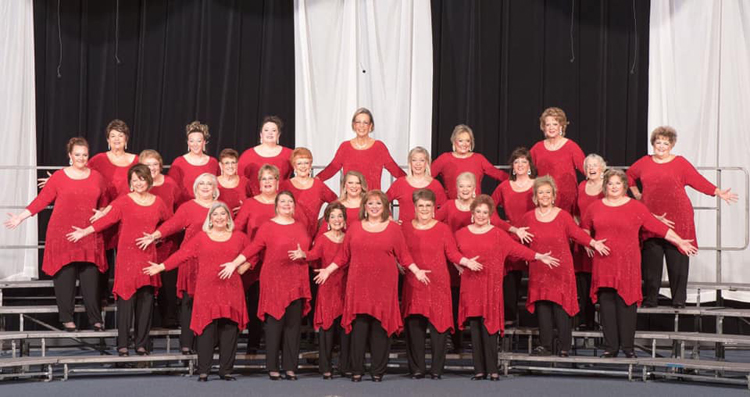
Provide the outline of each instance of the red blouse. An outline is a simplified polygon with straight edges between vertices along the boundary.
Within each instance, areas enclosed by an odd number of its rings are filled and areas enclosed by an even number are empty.
[[[346,293],[346,284],[348,271],[347,267],[339,269],[331,274],[324,284],[318,287],[314,317],[314,329],[321,329],[326,330],[330,329],[334,321],[343,314],[344,304]],[[342,243],[336,243],[324,235],[320,235],[315,240],[312,250],[308,252],[306,260],[312,263],[317,261],[324,267],[333,262],[335,257],[343,245]]]
[[[259,181],[259,177],[258,173],[261,167],[265,164],[275,165],[278,169],[280,174],[280,181],[288,180],[291,177],[293,170],[291,163],[291,156],[293,151],[289,148],[283,147],[278,155],[271,157],[263,157],[256,152],[254,146],[243,152],[238,161],[238,174],[246,177],[249,182],[247,196],[252,197],[260,194]]]
[[[223,187],[220,183],[218,184],[219,196],[217,200],[224,202],[234,214],[235,208],[239,208],[247,198],[248,184],[248,179],[241,175],[237,186],[230,188]]]
[[[279,191],[289,190],[294,196],[296,203],[296,208],[295,212],[300,220],[305,224],[310,236],[315,236],[318,229],[318,218],[321,208],[324,203],[330,203],[338,199],[337,195],[324,183],[317,178],[313,178],[313,183],[311,187],[307,189],[299,189],[289,180],[283,181],[280,185]]]
[[[587,209],[591,204],[602,199],[604,195],[603,191],[594,196],[587,194],[585,189],[586,185],[586,181],[582,181],[578,187],[577,204],[575,209],[577,218],[581,220]],[[574,264],[575,272],[591,273],[593,264],[593,258],[590,258],[584,249],[577,245],[574,248]]]
[[[508,220],[511,225],[518,227],[521,220],[527,212],[533,210],[535,206],[532,200],[533,194],[533,187],[521,192],[516,192],[512,187],[509,180],[501,183],[495,190],[492,195],[493,200],[498,206],[502,207]],[[523,271],[527,270],[527,264],[523,261],[507,260],[505,264],[506,271]]]
[[[107,196],[105,201],[100,204],[106,206],[117,198],[130,192],[129,182],[127,175],[130,168],[139,163],[139,156],[135,155],[133,161],[126,166],[118,166],[112,163],[106,153],[100,153],[90,158],[87,164],[90,168],[99,172],[102,176],[108,185],[107,190]],[[102,234],[104,241],[105,250],[115,249],[118,239],[118,228],[112,228],[107,230]]]
[[[346,234],[342,248],[334,259],[334,263],[342,267],[348,265],[349,270],[347,280],[345,305],[341,323],[347,333],[351,332],[353,319],[359,314],[367,314],[377,319],[389,336],[395,333],[400,333],[403,328],[398,297],[398,284],[399,272],[396,264],[396,260],[405,267],[414,263],[399,225],[391,221],[383,231],[375,233],[366,231],[360,222],[352,223]]]
[[[220,168],[218,162],[215,158],[210,157],[207,163],[203,165],[197,166],[188,163],[184,156],[178,156],[173,162],[170,169],[169,174],[177,183],[181,190],[181,199],[177,201],[179,205],[195,197],[193,187],[196,178],[202,174],[207,173],[215,175],[220,175]]]
[[[597,293],[599,288],[615,288],[627,305],[635,303],[640,304],[642,300],[641,281],[641,252],[639,244],[639,231],[643,228],[662,237],[666,236],[669,228],[653,216],[646,206],[639,202],[631,199],[625,204],[615,207],[611,207],[604,204],[603,200],[592,203],[588,208],[581,222],[581,228],[591,231],[592,237],[598,240],[607,239],[606,244],[611,250],[610,255],[606,256],[596,255],[593,260],[592,280],[590,293],[592,301],[596,304],[598,297]]]
[[[432,271],[428,275],[430,283],[426,285],[420,282],[413,273],[408,272],[405,277],[401,304],[402,314],[405,319],[410,315],[421,315],[427,318],[438,332],[454,331],[452,310],[449,268],[454,265],[447,262],[459,263],[463,256],[459,252],[452,232],[446,224],[438,222],[431,228],[426,230],[420,230],[415,228],[410,220],[402,224],[402,229],[406,243],[415,262],[420,269]]]
[[[106,200],[107,190],[107,185],[101,174],[92,169],[88,177],[84,179],[72,179],[62,170],[58,170],[50,177],[45,186],[38,195],[26,208],[32,216],[42,211],[54,201],[54,207],[47,227],[42,269],[45,274],[53,276],[64,266],[73,262],[87,262],[96,265],[102,274],[109,268],[104,253],[104,244],[101,234],[92,234],[87,236],[75,243],[68,241],[66,235],[72,230],[71,226],[85,228],[88,224],[93,210]]]
[[[275,216],[275,207],[274,203],[265,204],[252,197],[244,202],[235,220],[235,230],[243,232],[247,234],[249,238],[253,241],[257,232],[261,225],[265,223]],[[244,285],[248,288],[258,280],[261,270],[263,260],[262,255],[258,260],[262,263],[248,271],[242,276]]]
[[[280,321],[287,307],[294,301],[300,299],[304,300],[303,316],[309,312],[311,296],[309,281],[309,268],[305,261],[294,261],[288,258],[288,251],[296,249],[298,245],[305,250],[310,246],[310,240],[303,225],[298,222],[287,225],[280,225],[272,220],[261,225],[251,243],[242,253],[252,265],[257,263],[259,254],[263,253],[263,265],[260,271],[260,291],[257,315],[264,322],[267,314]]]
[[[180,190],[175,181],[170,177],[165,175],[163,185],[153,186],[149,192],[161,198],[169,209],[174,212],[178,209],[177,202],[181,196]],[[174,235],[162,239],[157,245],[157,263],[161,263],[177,250],[180,242],[178,236]]]
[[[431,165],[431,173],[433,177],[442,176],[447,192],[447,198],[452,199],[457,198],[457,177],[464,172],[470,172],[474,174],[476,178],[476,195],[481,194],[481,183],[484,176],[486,175],[500,182],[502,182],[508,179],[507,173],[494,167],[484,156],[478,153],[473,153],[470,157],[464,158],[455,157],[452,152],[447,152],[439,156]]]
[[[155,229],[158,224],[167,220],[172,216],[172,212],[166,205],[162,199],[157,196],[152,204],[147,206],[138,205],[129,195],[124,195],[112,202],[110,212],[92,224],[95,231],[99,232],[119,223],[119,238],[117,248],[113,294],[117,298],[130,299],[137,289],[146,286],[161,287],[160,276],[150,276],[143,274],[143,268],[148,266],[148,262],[156,261],[156,249],[154,245],[150,245],[146,250],[141,250],[136,244],[136,239]]]
[[[409,222],[415,218],[415,207],[413,201],[412,195],[418,188],[411,186],[405,177],[399,178],[391,185],[386,193],[389,201],[398,200],[399,212],[398,219],[403,222]],[[447,196],[445,194],[445,190],[438,180],[433,179],[426,188],[434,192],[436,196],[436,209],[440,208],[447,200]]]
[[[246,307],[245,296],[240,275],[235,272],[229,279],[223,280],[218,276],[222,269],[221,265],[233,261],[248,244],[247,236],[240,232],[233,232],[229,240],[222,242],[212,240],[206,233],[200,233],[182,246],[179,251],[167,259],[164,263],[166,270],[171,270],[180,265],[189,261],[198,263],[197,277],[190,328],[198,335],[202,334],[205,327],[215,319],[226,318],[236,323],[241,331],[245,328],[249,320]]]
[[[548,150],[544,145],[544,141],[537,142],[531,149],[530,153],[537,168],[539,176],[549,175],[553,177],[557,187],[556,206],[570,213],[573,213],[576,201],[577,185],[578,185],[576,172],[577,169],[581,174],[585,174],[583,167],[583,163],[585,156],[580,147],[573,141],[569,139],[558,150],[552,151]]]
[[[386,146],[382,141],[376,140],[370,148],[362,150],[355,149],[350,141],[343,142],[339,147],[330,164],[323,170],[316,175],[321,181],[325,181],[334,176],[337,172],[343,168],[342,177],[350,170],[358,171],[363,174],[367,182],[368,190],[380,190],[382,173],[383,168],[387,169],[393,177],[397,178],[407,175],[396,163],[391,156]]]

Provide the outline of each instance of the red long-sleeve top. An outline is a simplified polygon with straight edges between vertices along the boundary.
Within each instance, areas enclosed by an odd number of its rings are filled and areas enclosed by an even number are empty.
[[[503,208],[508,221],[513,226],[519,227],[519,223],[527,212],[533,210],[535,206],[532,200],[533,194],[533,187],[521,192],[516,192],[512,187],[509,180],[501,183],[495,190],[492,195],[494,202],[499,206]],[[505,265],[506,272],[510,271],[527,270],[527,264],[523,261],[519,261],[507,259]]]
[[[298,222],[287,225],[283,225],[270,221],[261,225],[249,246],[242,252],[251,264],[258,263],[258,255],[263,254],[263,265],[260,271],[260,291],[257,315],[264,322],[267,314],[280,321],[287,307],[294,301],[300,299],[304,300],[303,316],[309,312],[311,296],[309,281],[309,268],[306,262],[289,260],[288,251],[297,249],[298,244],[303,250],[309,249],[310,239],[307,235],[304,225]]]
[[[484,156],[478,153],[474,153],[470,156],[466,158],[459,158],[454,156],[452,152],[447,152],[439,156],[431,165],[431,173],[433,177],[442,176],[445,186],[448,199],[457,199],[457,178],[461,173],[470,172],[474,174],[476,178],[476,195],[481,194],[481,183],[484,176],[486,175],[500,182],[502,182],[508,179],[507,173],[494,167]]]
[[[47,227],[43,259],[42,270],[45,274],[53,276],[64,266],[73,262],[87,262],[96,265],[102,274],[109,268],[104,252],[104,243],[101,234],[92,234],[87,236],[75,243],[68,241],[66,235],[72,230],[71,225],[84,228],[88,225],[93,209],[98,208],[101,203],[107,200],[107,185],[101,174],[92,169],[88,177],[84,179],[72,179],[63,170],[59,170],[52,174],[45,186],[38,195],[26,208],[33,216],[40,212],[54,202],[52,213]]]
[[[602,200],[592,203],[588,208],[581,222],[581,228],[590,231],[592,237],[598,240],[607,239],[606,244],[611,250],[610,255],[606,256],[596,255],[593,260],[592,280],[590,294],[592,300],[595,304],[598,298],[597,294],[598,288],[614,288],[628,306],[634,303],[640,304],[642,300],[641,281],[641,252],[639,242],[639,231],[643,228],[663,238],[669,230],[668,226],[656,219],[642,203],[632,199],[624,204],[616,207],[606,206]]]
[[[197,166],[188,163],[184,156],[178,156],[173,162],[169,171],[169,175],[176,181],[181,191],[181,197],[178,201],[178,205],[190,200],[195,197],[193,189],[195,179],[203,173],[207,173],[215,175],[220,175],[220,169],[218,161],[211,156],[206,164]]]
[[[160,276],[148,276],[143,273],[143,268],[148,266],[149,261],[153,262],[157,259],[155,246],[151,245],[145,250],[141,250],[136,244],[136,239],[155,229],[158,224],[167,220],[172,216],[172,212],[166,205],[162,199],[157,196],[152,204],[147,206],[138,205],[128,194],[118,198],[111,204],[112,208],[107,214],[92,224],[95,231],[100,232],[116,224],[120,224],[120,232],[117,249],[113,294],[116,298],[130,299],[137,289],[146,286],[152,286],[158,289],[161,285]]]
[[[248,190],[247,195],[250,197],[260,194],[259,176],[258,173],[261,167],[265,164],[275,165],[278,168],[281,182],[290,178],[293,172],[293,168],[290,161],[293,152],[290,148],[283,147],[278,155],[271,157],[264,157],[260,155],[251,147],[243,152],[238,161],[238,174],[245,177],[250,182],[247,186]]]
[[[235,272],[230,278],[223,280],[218,276],[222,269],[221,265],[232,261],[250,244],[245,234],[234,231],[228,241],[214,241],[205,233],[200,233],[186,243],[173,255],[164,262],[166,270],[171,270],[189,261],[198,263],[194,300],[190,328],[198,335],[202,334],[205,327],[215,319],[226,318],[236,323],[241,331],[245,329],[248,319],[244,290],[240,275]]]
[[[411,186],[405,177],[399,178],[391,185],[386,193],[389,201],[398,200],[399,210],[399,214],[398,219],[404,223],[409,222],[415,218],[415,207],[413,201],[412,195],[418,188]],[[435,209],[438,209],[448,200],[443,186],[434,178],[426,188],[435,193],[436,197]]]
[[[193,199],[182,204],[174,215],[157,229],[161,234],[162,238],[166,238],[179,232],[184,230],[185,234],[182,244],[185,244],[200,233],[207,216],[209,209],[199,204]],[[188,259],[185,263],[180,266],[178,271],[177,286],[177,296],[182,298],[184,292],[189,296],[194,296],[196,281],[198,264],[196,260]]]
[[[581,220],[587,209],[592,203],[601,200],[604,196],[603,191],[596,195],[592,196],[586,193],[586,181],[582,181],[578,187],[577,204],[575,209],[577,218]],[[593,258],[589,257],[585,250],[577,244],[574,248],[574,268],[576,273],[591,273],[593,264]]]
[[[402,224],[402,229],[406,243],[415,262],[420,269],[432,271],[428,274],[431,283],[426,285],[420,282],[413,273],[409,272],[405,275],[401,305],[403,318],[413,315],[421,315],[427,318],[437,331],[441,333],[448,331],[453,332],[453,315],[452,310],[449,268],[454,266],[450,262],[459,263],[463,256],[459,252],[452,232],[446,224],[438,222],[431,228],[426,230],[420,230],[415,228],[410,220]]]
[[[551,269],[542,262],[536,260],[529,262],[529,276],[528,295],[526,307],[530,313],[534,313],[536,301],[550,301],[559,304],[570,316],[574,316],[579,310],[573,259],[570,249],[570,239],[581,245],[588,246],[591,240],[590,236],[578,227],[570,214],[562,209],[550,222],[540,222],[535,215],[535,210],[531,210],[524,215],[520,222],[522,226],[528,227],[534,237],[529,246],[533,251],[542,253],[551,252],[551,256],[559,259],[560,265]]]
[[[323,181],[327,180],[334,176],[337,172],[343,168],[342,176],[351,170],[358,171],[363,174],[367,182],[368,190],[380,190],[382,173],[383,168],[387,169],[393,177],[397,178],[407,175],[397,164],[392,157],[387,147],[382,141],[376,140],[370,148],[362,150],[355,149],[350,141],[343,142],[339,147],[333,159],[329,165],[316,176]]]
[[[161,198],[169,209],[174,212],[178,209],[177,203],[181,195],[180,189],[174,180],[165,174],[164,181],[161,185],[152,187],[149,192]],[[180,242],[178,236],[174,235],[160,240],[157,245],[157,263],[161,263],[165,260],[177,250]]]
[[[307,189],[299,189],[289,180],[283,181],[280,185],[279,191],[289,190],[294,196],[296,204],[295,212],[300,220],[305,224],[310,236],[315,236],[318,229],[318,218],[321,208],[324,203],[330,203],[338,199],[337,195],[324,183],[318,179],[314,178],[312,186]]]
[[[694,240],[694,246],[698,244],[696,237],[693,208],[684,188],[689,186],[698,191],[710,196],[714,196],[716,187],[704,177],[683,156],[676,156],[673,160],[666,163],[656,163],[651,156],[647,155],[638,160],[627,170],[627,174],[630,186],[635,186],[636,181],[640,179],[642,186],[642,201],[653,214],[661,215],[666,213],[666,218],[674,222],[674,230],[681,238]],[[652,234],[643,233],[642,239],[658,237]]]
[[[118,166],[112,163],[105,152],[96,155],[89,159],[87,166],[101,174],[107,184],[107,197],[100,205],[106,206],[117,198],[130,192],[129,182],[127,177],[128,171],[132,166],[139,163],[139,156],[135,155],[133,161],[126,166]],[[106,250],[114,249],[118,241],[118,228],[111,228],[103,232],[104,245]]]
[[[348,268],[344,267],[339,269],[331,274],[324,284],[320,285],[318,288],[314,318],[314,329],[319,329],[328,330],[332,326],[334,321],[343,314],[344,304],[346,293],[346,285]],[[343,243],[336,243],[323,234],[316,238],[312,249],[307,254],[306,261],[313,263],[318,263],[322,266],[315,266],[316,268],[325,267],[334,262],[334,259],[343,245]]]
[[[537,142],[531,149],[530,153],[540,176],[549,175],[554,178],[557,188],[557,192],[555,202],[556,206],[570,213],[574,212],[578,182],[576,172],[577,169],[581,174],[585,174],[583,167],[583,163],[585,156],[580,147],[573,141],[568,139],[560,148],[554,151],[548,150],[544,145],[544,141]]]
[[[248,186],[249,181],[244,176],[240,176],[237,186],[230,188],[223,187],[220,183],[218,184],[219,196],[217,200],[224,202],[229,207],[230,211],[234,211],[235,208],[239,208],[247,198]]]
[[[506,257],[511,256],[520,260],[530,261],[534,260],[535,252],[528,248],[514,241],[508,234],[497,228],[491,228],[488,232],[481,234],[472,233],[467,227],[456,232],[456,239],[459,250],[465,257],[472,258],[478,256],[477,261],[483,265],[483,269],[479,271],[465,271],[461,277],[458,319],[459,329],[463,330],[468,317],[484,317],[484,325],[490,334],[504,333],[504,311],[503,292],[504,264]]]
[[[390,335],[401,332],[403,327],[398,298],[398,284],[399,272],[396,264],[396,260],[406,268],[414,262],[405,241],[399,225],[391,221],[383,231],[374,233],[365,230],[360,221],[352,224],[346,234],[342,248],[333,261],[341,267],[348,266],[349,270],[347,278],[345,305],[341,323],[347,333],[351,332],[353,319],[359,314],[367,314],[379,320],[384,330]]]
[[[248,198],[243,204],[235,220],[235,229],[243,232],[247,234],[249,238],[253,241],[261,225],[267,222],[276,215],[274,203],[263,203],[254,198]],[[247,271],[242,277],[245,287],[248,288],[258,280],[260,275],[263,261],[262,254],[259,258],[259,264],[252,269]]]

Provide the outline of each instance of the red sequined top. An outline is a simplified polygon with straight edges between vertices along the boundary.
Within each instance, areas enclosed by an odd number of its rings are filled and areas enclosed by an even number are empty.
[[[289,190],[294,196],[296,204],[295,213],[298,219],[305,224],[310,236],[315,236],[318,229],[318,218],[321,208],[324,203],[330,203],[338,199],[335,193],[324,183],[318,179],[314,178],[312,186],[307,189],[299,189],[289,180],[283,181],[280,185],[279,191]]]
[[[385,144],[381,141],[376,140],[370,148],[362,150],[355,149],[350,141],[343,142],[339,147],[333,159],[329,165],[316,176],[324,182],[334,176],[337,172],[343,168],[342,175],[345,175],[348,171],[353,170],[358,171],[363,174],[367,182],[368,190],[380,190],[382,173],[383,168],[387,169],[395,179],[407,175],[397,164],[393,159]]]
[[[577,179],[576,170],[585,175],[583,164],[585,156],[580,147],[573,141],[568,139],[560,148],[554,151],[548,150],[544,145],[544,141],[537,142],[531,149],[530,153],[537,168],[539,176],[549,175],[554,178],[557,188],[556,200],[555,201],[557,207],[563,209],[569,213],[573,213],[576,200],[577,187],[578,183]]]
[[[470,172],[474,174],[476,178],[476,195],[481,194],[481,183],[484,176],[486,175],[500,182],[502,182],[508,179],[507,173],[494,167],[484,156],[478,153],[473,153],[470,157],[464,158],[455,157],[452,152],[447,152],[439,156],[431,165],[431,173],[433,177],[442,176],[449,199],[457,199],[457,178],[461,173]]]
[[[219,196],[217,200],[225,203],[233,213],[235,209],[240,207],[248,197],[247,193],[248,189],[248,179],[240,175],[238,184],[234,187],[230,188],[223,187],[220,183],[218,184]]]
[[[594,196],[587,194],[585,189],[587,181],[583,181],[578,185],[578,190],[576,210],[576,215],[580,221],[581,220],[587,209],[593,202],[601,200],[604,196],[603,191]],[[589,257],[585,250],[577,244],[574,248],[574,266],[575,272],[591,273],[593,264],[593,258]]]
[[[158,186],[152,186],[149,192],[161,198],[169,209],[174,212],[178,209],[177,201],[181,196],[180,190],[175,181],[171,177],[164,175],[164,182]],[[177,235],[173,235],[166,238],[162,238],[157,245],[157,263],[161,263],[165,260],[178,249],[180,241]]]
[[[501,183],[495,190],[492,195],[494,202],[499,206],[503,208],[509,223],[514,226],[518,227],[521,220],[527,212],[533,210],[535,206],[532,200],[533,194],[533,187],[521,192],[516,192],[512,187],[509,180]],[[506,271],[523,271],[527,270],[527,265],[524,261],[506,260],[505,267]]]
[[[413,201],[412,195],[418,188],[411,186],[405,177],[399,178],[391,185],[386,193],[389,201],[398,200],[399,214],[398,219],[404,223],[409,222],[415,218],[415,207]],[[438,180],[433,179],[426,188],[435,193],[436,197],[435,209],[440,208],[447,200],[445,190]]]
[[[274,203],[262,203],[254,198],[248,198],[243,204],[235,220],[235,230],[243,232],[253,241],[260,226],[267,222],[276,215]],[[262,254],[259,258],[259,264],[252,269],[247,271],[242,277],[245,287],[248,288],[258,280],[260,275],[263,259]]]
[[[238,161],[238,174],[245,177],[249,182],[247,196],[252,197],[260,194],[259,181],[259,177],[258,173],[261,167],[265,164],[273,165],[278,168],[280,176],[278,180],[283,181],[291,177],[293,170],[291,163],[291,156],[293,152],[290,148],[283,147],[278,155],[271,157],[263,157],[256,152],[254,146],[243,152]]]
[[[316,299],[316,303],[314,317],[314,329],[321,329],[326,330],[330,329],[334,321],[343,314],[344,303],[345,299],[348,268],[344,267],[339,269],[331,274],[324,284],[319,285]],[[310,262],[320,264],[314,268],[326,267],[335,260],[334,259],[343,245],[342,243],[336,243],[324,235],[319,235],[315,241],[312,250],[308,252],[306,260]]]
[[[108,193],[106,199],[100,204],[104,207],[119,197],[130,192],[129,182],[127,175],[130,168],[139,163],[139,156],[135,155],[133,161],[126,166],[118,166],[112,163],[105,152],[96,155],[89,159],[87,166],[100,173],[108,185],[107,190]],[[115,249],[118,239],[118,228],[111,228],[103,232],[104,245],[106,250]]]
[[[218,161],[211,156],[206,164],[198,166],[188,163],[184,156],[178,156],[173,162],[169,171],[169,175],[173,178],[180,188],[181,192],[181,197],[178,201],[178,205],[195,198],[193,188],[195,179],[203,173],[207,173],[215,175],[220,175],[220,169]]]

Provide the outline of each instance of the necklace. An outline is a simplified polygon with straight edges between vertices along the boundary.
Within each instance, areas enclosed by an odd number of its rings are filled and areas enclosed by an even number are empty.
[[[416,229],[421,230],[425,230],[429,228],[431,223],[431,222],[426,223],[428,224],[422,224],[417,222],[415,225],[414,225]]]
[[[542,212],[541,208],[537,208],[537,211],[540,216],[544,217],[548,215],[552,212],[552,209],[551,209],[545,213],[543,212]]]
[[[359,150],[363,150],[364,149],[368,146],[369,142],[370,141],[366,141],[365,144],[361,145],[357,142],[357,138],[355,138],[352,142],[355,148]]]

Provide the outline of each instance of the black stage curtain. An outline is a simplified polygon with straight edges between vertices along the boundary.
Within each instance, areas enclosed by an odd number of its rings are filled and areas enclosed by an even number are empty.
[[[565,110],[570,122],[566,135],[577,142],[585,152],[601,154],[611,165],[628,165],[647,152],[648,51],[650,2],[638,0],[522,0],[432,0],[433,46],[434,50],[433,157],[451,150],[450,135],[454,126],[461,123],[469,124],[476,134],[476,150],[496,164],[506,164],[510,151],[519,146],[529,147],[543,138],[538,119],[545,107],[558,106]],[[571,22],[575,60],[571,62]]]
[[[283,145],[294,147],[294,29],[292,0],[34,0],[36,68],[38,163],[48,165],[67,164],[65,144],[71,136],[81,135],[90,140],[92,154],[106,150],[105,128],[110,119],[121,118],[132,128],[128,151],[136,153],[147,148],[157,149],[167,164],[186,151],[184,126],[196,118],[209,125],[212,136],[208,146],[208,153],[215,156],[222,148],[231,147],[241,151],[258,143],[259,122],[268,114],[277,114],[287,123],[281,138]]]

